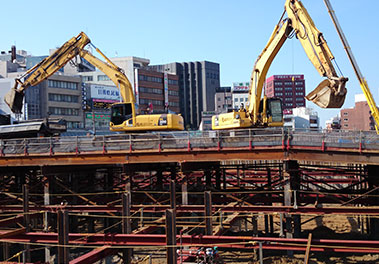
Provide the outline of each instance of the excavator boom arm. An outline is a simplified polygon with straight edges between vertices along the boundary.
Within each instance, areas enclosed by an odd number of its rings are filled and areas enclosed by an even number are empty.
[[[279,22],[279,23],[275,28],[266,46],[258,57],[255,63],[254,68],[252,72],[249,93],[249,104],[248,111],[254,124],[258,121],[260,101],[264,84],[268,70],[272,62],[292,30],[291,21],[286,19],[283,23]]]
[[[321,32],[316,27],[312,19],[300,0],[286,0],[285,9],[289,19],[291,19],[296,36],[299,40],[307,56],[321,76],[328,78],[322,82],[310,93],[305,98],[324,108],[339,108],[343,105],[347,92],[345,85],[348,80],[348,78],[338,76],[332,63],[334,58]]]
[[[65,43],[57,50],[53,54],[46,58],[29,70],[24,73],[22,77],[15,79],[15,85],[11,91],[6,95],[4,99],[13,112],[17,113],[21,113],[22,106],[23,104],[24,90],[31,86],[35,86],[45,80],[56,72],[77,55],[89,42],[90,44],[90,39],[82,32]],[[23,82],[22,79],[25,75],[26,77]]]

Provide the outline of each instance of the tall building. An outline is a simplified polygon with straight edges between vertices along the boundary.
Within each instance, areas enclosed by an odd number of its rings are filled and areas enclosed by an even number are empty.
[[[266,79],[265,86],[265,93],[268,98],[274,97],[281,98],[282,100],[283,109],[290,109],[298,107],[306,107],[305,98],[305,84],[304,75],[274,75]]]
[[[367,102],[363,94],[355,95],[355,107],[347,109],[342,109],[340,112],[341,125],[341,129],[348,130],[363,130],[361,131],[375,130],[375,124],[372,115],[371,117],[371,112]]]
[[[220,81],[219,64],[217,63],[206,61],[197,61],[195,62],[184,62],[180,63],[176,62],[163,65],[159,65],[149,66],[149,68],[162,72],[166,72],[178,75],[179,79],[180,111],[184,118],[185,127],[193,129],[197,129],[200,124],[203,111],[215,111],[215,98],[216,88],[220,87]]]

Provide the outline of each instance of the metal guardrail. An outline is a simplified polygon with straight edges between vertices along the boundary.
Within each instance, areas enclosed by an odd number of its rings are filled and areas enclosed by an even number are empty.
[[[60,137],[40,138],[10,139],[4,139],[0,140],[0,156],[27,155],[53,155],[70,153],[75,154],[97,152],[101,152],[106,153],[115,151],[130,152],[138,151],[142,152],[155,151],[155,152],[185,150],[189,151],[198,150],[205,150],[209,149],[218,150],[230,148],[236,149],[273,148],[289,149],[295,147],[314,147],[324,151],[329,148],[355,149],[361,152],[365,150],[379,151],[379,136],[374,132],[348,131],[289,130],[283,128],[279,129],[253,129],[222,131],[195,131],[169,132],[138,134],[121,134],[115,135],[93,136]]]

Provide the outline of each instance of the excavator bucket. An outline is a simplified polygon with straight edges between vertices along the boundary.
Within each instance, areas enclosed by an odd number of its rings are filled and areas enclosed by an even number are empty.
[[[14,113],[21,113],[22,111],[23,103],[24,93],[22,90],[21,92],[17,90],[14,88],[13,88],[4,96],[4,100],[10,108]]]
[[[341,86],[339,90],[340,92],[337,93],[335,88],[335,82],[328,79],[322,81],[315,89],[306,96],[304,97],[308,100],[311,101],[317,105],[322,108],[340,108],[343,104],[345,100],[346,94],[346,89],[344,86],[345,83],[340,83]]]

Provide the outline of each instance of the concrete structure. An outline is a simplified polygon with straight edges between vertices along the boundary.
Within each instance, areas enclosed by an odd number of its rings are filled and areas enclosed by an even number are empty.
[[[315,130],[319,129],[319,122],[318,113],[311,108],[301,107],[297,107],[299,108],[294,108],[290,110],[285,110],[284,113],[284,128],[301,129],[310,129]]]
[[[355,95],[355,107],[347,109],[343,109],[340,111],[341,121],[341,129],[348,130],[363,130],[361,131],[375,130],[374,121],[371,115],[371,112],[367,102],[363,94]]]
[[[218,87],[220,88],[216,88],[215,101],[215,112],[220,113],[224,113],[232,111],[233,107],[232,106],[232,98],[231,87]]]
[[[203,111],[214,111],[215,107],[215,100],[216,88],[220,87],[220,81],[219,64],[217,63],[206,61],[198,61],[194,62],[184,62],[180,63],[176,62],[163,65],[150,66],[149,68],[162,72],[166,72],[178,75],[179,79],[180,112],[181,112],[184,118],[186,128],[196,129],[200,126],[201,116]]]
[[[265,88],[265,93],[269,98],[274,97],[281,98],[283,105],[283,109],[290,109],[298,107],[305,107],[306,105],[304,95],[305,97],[305,84],[304,75],[299,74],[295,75],[274,75],[266,79]]]

